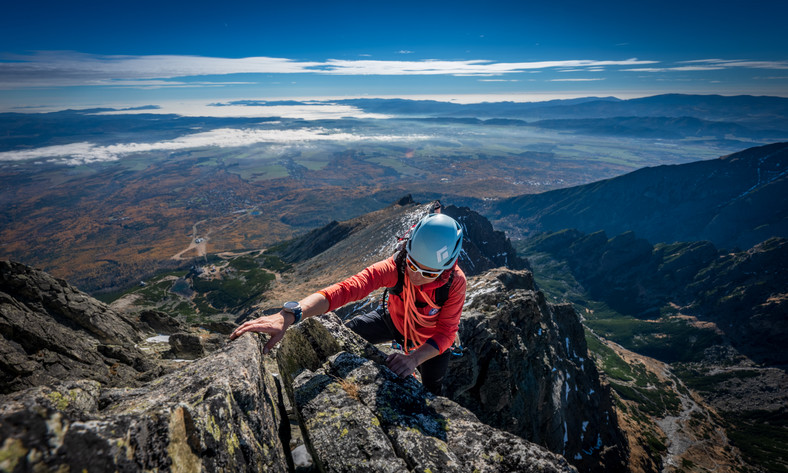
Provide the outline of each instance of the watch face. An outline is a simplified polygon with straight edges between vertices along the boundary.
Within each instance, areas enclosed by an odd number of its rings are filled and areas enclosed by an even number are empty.
[[[291,312],[296,310],[299,306],[299,303],[295,301],[288,301],[290,302],[286,302],[283,306],[284,309]]]

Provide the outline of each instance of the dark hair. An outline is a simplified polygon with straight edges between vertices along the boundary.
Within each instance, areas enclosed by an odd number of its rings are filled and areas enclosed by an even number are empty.
[[[407,255],[407,250],[404,244],[403,247],[395,254],[394,259],[398,272],[403,273],[404,275],[405,269],[405,259]]]

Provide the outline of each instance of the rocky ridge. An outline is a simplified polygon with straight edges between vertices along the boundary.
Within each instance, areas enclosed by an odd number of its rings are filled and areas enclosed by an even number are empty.
[[[334,319],[309,320],[287,334],[291,338],[310,327],[320,333],[305,342],[283,342],[278,357],[284,396],[260,354],[259,336],[246,336],[212,354],[198,353],[201,358],[159,378],[155,369],[121,387],[75,370],[64,373],[64,383],[52,384],[52,378],[30,380],[40,386],[5,396],[0,413],[2,457],[20,471],[36,468],[56,469],[61,466],[91,465],[88,471],[166,469],[178,462],[189,471],[230,471],[259,469],[261,464],[271,471],[293,471],[284,406],[290,403],[300,418],[306,445],[324,471],[346,471],[343,461],[352,461],[347,445],[358,432],[354,412],[372,413],[368,420],[392,462],[410,471],[538,471],[572,471],[567,460],[586,471],[621,471],[621,459],[627,457],[612,417],[601,419],[595,412],[610,404],[585,351],[578,317],[562,308],[550,306],[534,288],[528,271],[498,270],[473,277],[468,308],[471,322],[463,321],[463,334],[479,334],[479,341],[466,340],[466,353],[457,369],[476,374],[448,387],[460,403],[426,394],[415,380],[398,380],[381,363],[379,350],[357,340]],[[396,239],[428,210],[410,201],[369,216],[349,235],[298,264],[279,284],[286,287],[287,279],[327,272],[331,279],[359,270],[368,261],[389,255]],[[511,247],[505,238],[486,235],[478,251],[467,252],[478,268],[492,265]],[[174,333],[182,329],[163,314],[147,312],[137,316],[146,325]],[[297,364],[285,363],[288,347],[329,346],[319,357],[295,357]],[[352,422],[338,431],[315,421],[334,411],[344,413],[343,421]],[[65,323],[45,310],[39,313],[43,326]],[[73,446],[84,443],[102,451],[96,458],[82,458],[90,452]],[[473,236],[475,216],[458,217]],[[519,430],[505,425],[511,418],[535,428]],[[348,256],[346,266],[335,267],[341,252]],[[509,393],[495,410],[496,394]],[[125,327],[132,318],[126,314],[116,324]],[[357,461],[378,446],[365,446]],[[98,302],[91,301],[101,312],[114,313]],[[155,354],[139,351],[156,366]],[[133,333],[131,347],[146,334]],[[107,360],[98,360],[95,367],[106,370]],[[495,313],[499,305],[506,308],[500,318]],[[316,278],[308,282],[314,287],[322,283]],[[300,367],[308,361],[310,374]],[[507,339],[504,331],[519,334]],[[20,266],[19,273],[34,271]],[[531,343],[536,332],[541,341]]]
[[[599,384],[598,373],[589,358],[579,317],[570,306],[554,306],[546,302],[542,293],[535,289],[527,261],[520,259],[503,233],[495,231],[489,221],[471,209],[446,206],[442,211],[458,220],[464,228],[463,255],[459,264],[469,278],[468,292],[460,331],[467,354],[453,362],[445,394],[473,412],[485,423],[513,433],[564,455],[582,471],[624,471],[627,453],[609,399],[609,392]],[[286,250],[297,247],[299,255],[310,255],[297,265],[295,273],[303,276],[333,272],[332,277],[309,281],[313,290],[351,275],[369,264],[393,253],[397,235],[403,234],[430,209],[430,205],[417,205],[408,197],[396,205],[361,218],[327,226],[324,230],[295,241]],[[336,311],[345,319],[378,303],[374,293],[370,298],[351,304]],[[310,247],[312,239],[331,236],[329,246],[322,240]],[[303,293],[291,293],[294,298],[303,297]],[[520,269],[490,269],[504,266]],[[338,271],[335,267],[340,260],[343,267]],[[285,252],[282,259],[292,258]]]
[[[474,471],[505,472],[576,471],[563,458],[535,444],[484,424],[469,411],[447,398],[431,395],[414,378],[400,379],[384,366],[385,355],[345,328],[336,315],[330,314],[307,320],[287,333],[277,354],[280,373],[293,400],[310,449],[321,471]]]
[[[135,472],[140,471],[259,471],[284,472],[293,470],[285,439],[279,437],[290,432],[284,426],[281,394],[273,377],[263,367],[262,343],[259,338],[249,336],[179,370],[138,388],[111,389],[95,381],[75,381],[33,388],[6,396],[0,406],[0,468],[8,472],[41,471]]]

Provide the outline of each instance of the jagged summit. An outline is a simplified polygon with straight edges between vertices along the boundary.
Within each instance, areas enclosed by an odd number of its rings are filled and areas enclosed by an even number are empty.
[[[403,236],[420,219],[431,211],[432,203],[420,204],[407,195],[388,207],[350,220],[339,222],[335,221],[275,248],[275,253],[289,263],[301,263],[304,267],[298,271],[316,273],[316,268],[327,269],[334,267],[353,271],[362,269],[366,265],[392,255],[395,250],[398,237]],[[466,275],[474,275],[495,267],[504,266],[514,269],[528,268],[527,262],[518,256],[503,232],[496,231],[487,219],[469,208],[450,205],[443,208],[442,212],[456,219],[464,227],[463,250],[459,263]]]

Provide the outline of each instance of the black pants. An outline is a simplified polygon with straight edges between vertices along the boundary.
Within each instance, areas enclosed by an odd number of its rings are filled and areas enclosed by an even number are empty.
[[[395,327],[388,312],[381,309],[380,312],[376,310],[357,316],[346,323],[346,326],[372,344],[384,343],[394,341],[404,345],[404,338]],[[441,395],[442,382],[447,370],[451,355],[450,349],[422,363],[418,368],[422,378],[423,384],[432,394]]]

